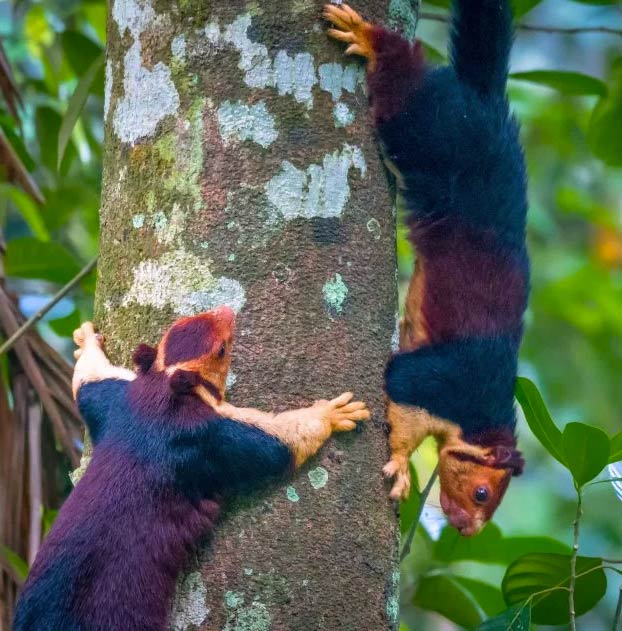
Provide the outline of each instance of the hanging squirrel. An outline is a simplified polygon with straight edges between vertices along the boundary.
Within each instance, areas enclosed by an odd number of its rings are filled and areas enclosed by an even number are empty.
[[[513,396],[522,326],[529,290],[529,262],[525,243],[526,201],[526,175],[517,122],[510,116],[505,90],[512,37],[512,16],[509,0],[454,0],[449,65],[435,68],[426,63],[420,42],[412,44],[396,33],[369,23],[347,5],[325,5],[324,16],[334,26],[327,34],[349,45],[345,52],[367,58],[369,96],[376,128],[386,164],[395,177],[400,202],[407,209],[411,240],[417,256],[400,330],[400,351],[389,360],[384,381],[388,404],[391,457],[383,472],[394,481],[390,497],[404,500],[410,492],[409,457],[427,435],[435,436],[439,449],[441,505],[451,524],[465,536],[476,534],[491,517],[501,501],[512,475],[520,475],[524,462],[516,444]]]
[[[17,605],[13,631],[165,631],[178,573],[183,569],[194,545],[213,529],[221,502],[230,495],[252,490],[266,480],[288,474],[316,453],[333,432],[349,431],[370,416],[366,406],[347,392],[330,401],[321,400],[306,408],[271,415],[252,408],[237,408],[223,400],[234,329],[234,312],[225,306],[206,313],[182,319],[172,325],[155,348],[140,344],[134,356],[137,372],[111,365],[103,350],[102,339],[88,322],[74,333],[77,361],[73,378],[74,394],[95,446],[88,469],[64,504],[31,569]]]

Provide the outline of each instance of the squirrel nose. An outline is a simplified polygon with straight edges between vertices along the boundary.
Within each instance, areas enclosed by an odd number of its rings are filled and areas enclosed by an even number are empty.
[[[225,305],[221,305],[212,310],[211,313],[219,320],[227,324],[232,324],[235,320],[235,312],[229,306]]]
[[[469,536],[476,533],[479,529],[476,524],[474,518],[455,500],[441,491],[441,506],[448,519],[449,523],[460,532],[463,536]]]

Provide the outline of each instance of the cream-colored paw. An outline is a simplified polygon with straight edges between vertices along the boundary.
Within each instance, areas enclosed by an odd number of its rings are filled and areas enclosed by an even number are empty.
[[[393,479],[394,482],[389,495],[391,499],[404,501],[409,497],[411,482],[408,460],[402,457],[393,457],[383,468],[383,474],[388,479]]]
[[[102,348],[103,346],[103,336],[95,331],[94,325],[90,322],[87,321],[81,325],[78,329],[74,330],[73,335],[73,341],[78,347],[74,352],[75,359],[79,358],[86,347],[92,344]]]
[[[352,401],[354,395],[350,392],[346,392],[336,398],[329,401],[325,400],[319,401],[314,405],[321,407],[322,414],[322,418],[330,424],[331,431],[338,432],[350,431],[356,428],[356,422],[368,420],[371,415],[364,402],[358,401]]]

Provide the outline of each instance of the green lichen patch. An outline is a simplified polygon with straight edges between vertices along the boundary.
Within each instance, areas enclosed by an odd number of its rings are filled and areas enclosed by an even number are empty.
[[[236,311],[240,311],[246,301],[244,289],[239,282],[229,278],[215,277],[210,273],[209,262],[183,249],[165,253],[160,259],[145,259],[133,271],[133,280],[130,288],[121,301],[121,306],[128,307],[134,304],[154,307],[158,309],[169,308],[179,315],[193,315],[225,303]]]
[[[386,612],[388,620],[393,623],[397,622],[399,615],[399,590],[400,574],[399,570],[394,570],[391,575],[389,587],[387,591]]]
[[[187,574],[178,584],[171,615],[171,631],[187,631],[197,625],[202,624],[207,618],[210,611],[206,604],[207,589],[199,571]]]
[[[347,298],[349,290],[342,277],[338,272],[333,277],[325,282],[322,289],[324,300],[329,310],[329,313],[339,315],[343,313],[344,308],[344,304]]]
[[[242,593],[229,590],[226,592],[224,597],[226,606],[231,609],[236,609],[243,604],[244,600],[244,596]]]
[[[223,631],[270,631],[272,620],[267,608],[262,602],[254,601],[249,606],[238,609],[232,614],[229,617]]]
[[[367,223],[366,225],[368,232],[370,232],[376,240],[380,239],[382,233],[380,224],[377,219],[372,217]]]
[[[295,503],[299,501],[301,499],[300,498],[296,491],[295,487],[291,486],[288,486],[286,490],[286,496],[288,500]]]
[[[388,11],[388,23],[390,27],[400,29],[406,38],[412,41],[415,37],[415,33],[418,19],[417,15],[416,0],[391,0]]]
[[[308,472],[308,477],[312,487],[316,490],[325,487],[328,481],[329,476],[328,472],[324,467],[318,466]]]

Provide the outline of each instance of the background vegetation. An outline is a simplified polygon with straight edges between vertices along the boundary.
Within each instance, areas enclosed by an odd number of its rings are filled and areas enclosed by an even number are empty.
[[[513,54],[510,99],[521,124],[530,178],[529,243],[533,268],[532,294],[520,373],[535,382],[559,430],[576,420],[602,429],[613,441],[597,430],[571,424],[559,436],[553,428],[537,391],[525,380],[520,395],[532,430],[521,419],[520,442],[528,461],[525,475],[514,481],[492,525],[474,540],[463,540],[443,525],[434,489],[402,568],[401,606],[403,630],[471,628],[535,593],[561,583],[561,588],[532,598],[533,623],[568,625],[568,567],[577,507],[577,489],[582,488],[580,555],[598,560],[577,560],[577,601],[578,627],[590,631],[611,630],[622,580],[622,509],[610,483],[585,486],[595,476],[616,477],[602,468],[620,452],[622,393],[622,316],[620,207],[622,182],[622,6],[611,1],[515,0],[515,10],[521,24],[551,27],[543,30],[519,29]],[[97,253],[104,85],[102,54],[105,43],[106,4],[101,0],[0,0],[0,34],[7,59],[0,58],[0,129],[0,160],[5,166],[0,182],[0,229],[6,242],[4,264],[6,289],[26,317],[35,313],[59,287],[71,280]],[[91,317],[95,274],[90,273],[46,315],[37,328],[51,345],[70,358],[70,333],[80,321]],[[9,516],[6,496],[0,496],[0,534],[14,530],[0,557],[11,581],[21,579],[34,550],[28,540],[33,512]],[[44,486],[55,489],[42,494],[44,531],[68,488],[72,446],[43,470]],[[437,59],[445,55],[447,2],[424,3],[417,32]],[[1,357],[8,407],[16,411],[16,372],[10,366],[14,351]],[[414,459],[419,478],[425,483],[434,466],[434,449],[428,444]],[[401,229],[398,239],[401,284],[406,284],[412,264],[412,253]],[[487,629],[528,628],[529,605]],[[402,510],[403,530],[408,532],[418,512],[415,494]],[[23,506],[33,505],[31,472],[20,469],[17,475],[24,480]],[[3,442],[0,430],[0,462],[9,463],[14,443]],[[54,448],[60,437],[44,430],[42,440]],[[22,437],[23,461],[28,463],[27,430]],[[619,33],[582,32],[601,25]],[[562,557],[522,557],[534,553],[566,555]],[[15,538],[15,522],[25,534]],[[577,27],[581,32],[556,32]]]

